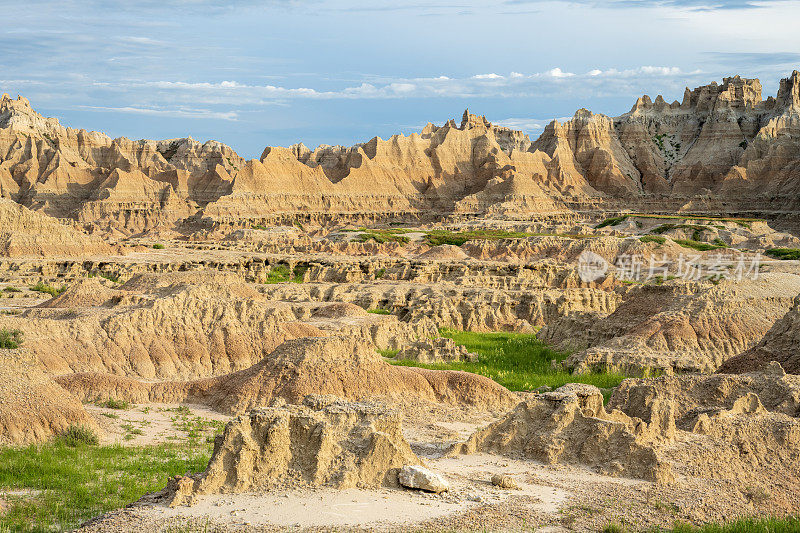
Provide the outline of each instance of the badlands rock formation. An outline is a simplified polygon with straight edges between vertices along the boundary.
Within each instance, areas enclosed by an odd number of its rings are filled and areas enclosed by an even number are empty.
[[[35,357],[24,349],[0,350],[0,445],[19,445],[44,441],[62,433],[75,424],[99,431],[97,423],[84,409],[80,402],[57,384],[41,370]]]
[[[240,226],[243,220],[264,221],[303,214],[305,219],[330,220],[335,215],[363,221],[372,217],[415,218],[454,213],[502,215],[565,213],[574,207],[635,205],[647,210],[663,208],[736,212],[796,210],[797,166],[800,155],[800,72],[781,81],[777,96],[763,100],[760,81],[737,76],[687,91],[681,103],[641,97],[629,112],[615,118],[580,110],[566,123],[552,122],[535,142],[520,132],[493,125],[483,117],[465,112],[460,124],[427,125],[420,133],[383,140],[377,137],[349,148],[338,146],[266,148],[259,160],[245,161],[226,145],[211,141],[201,144],[189,139],[159,141],[111,139],[100,133],[71,129],[36,113],[25,98],[0,100],[0,195],[51,216],[69,218],[105,231],[137,232],[156,227],[215,222]]]
[[[396,486],[399,469],[407,465],[420,463],[402,434],[400,413],[375,404],[347,402],[333,397],[310,395],[299,405],[278,404],[252,411],[231,421],[215,443],[214,451],[206,471],[193,478],[183,477],[172,480],[164,492],[172,506],[190,503],[196,495],[241,492],[267,489],[277,484],[330,486],[338,488]]]

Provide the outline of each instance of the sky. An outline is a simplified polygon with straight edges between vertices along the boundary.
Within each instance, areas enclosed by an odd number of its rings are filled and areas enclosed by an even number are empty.
[[[608,1],[486,0],[373,0],[368,2],[348,0],[30,0],[0,1],[6,22],[0,30],[0,93],[26,96],[39,113],[58,118],[64,125],[102,131],[113,137],[165,139],[190,136],[201,141],[212,139],[226,143],[246,158],[259,157],[265,146],[349,144],[418,131],[429,121],[439,125],[454,117],[458,121],[465,108],[536,137],[551,119],[569,117],[580,107],[613,116],[627,112],[641,94],[681,100],[684,90],[737,74],[761,78],[765,97],[776,93],[780,79],[800,67],[800,0],[612,0]]]

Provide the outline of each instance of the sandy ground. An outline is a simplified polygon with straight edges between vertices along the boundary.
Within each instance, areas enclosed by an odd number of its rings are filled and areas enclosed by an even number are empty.
[[[118,444],[136,446],[160,444],[185,439],[191,430],[197,431],[200,437],[211,438],[231,417],[214,411],[206,407],[198,405],[161,404],[155,403],[144,405],[134,405],[126,409],[111,409],[92,404],[85,404],[85,408],[96,420],[103,431],[100,444]]]

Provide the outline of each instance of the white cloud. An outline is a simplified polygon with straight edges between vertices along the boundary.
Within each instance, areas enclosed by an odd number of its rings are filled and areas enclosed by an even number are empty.
[[[173,109],[163,108],[150,108],[126,106],[120,107],[84,106],[78,106],[83,109],[100,110],[131,114],[149,115],[199,119],[213,119],[233,121],[239,120],[236,112],[231,111],[227,112],[218,112],[205,109],[177,108]]]
[[[554,78],[561,78],[572,77],[576,75],[569,72],[563,72],[561,68],[556,67],[548,71],[546,74]]]
[[[503,76],[494,73],[490,73],[488,74],[479,74],[472,77],[475,79],[483,80],[486,79],[496,80],[499,79],[503,79]]]
[[[510,75],[511,78],[523,78],[524,76],[524,74],[517,72],[511,72]]]

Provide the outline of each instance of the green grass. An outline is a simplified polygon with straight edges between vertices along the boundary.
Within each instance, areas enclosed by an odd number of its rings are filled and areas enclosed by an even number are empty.
[[[666,238],[662,236],[656,235],[647,235],[640,237],[640,239],[639,239],[642,243],[655,242],[659,244],[663,244],[666,242]]]
[[[375,271],[375,279],[379,279],[383,278],[386,272],[386,268],[381,268]]]
[[[165,249],[165,245],[158,243],[154,244],[153,244],[152,248],[155,249],[160,250]]]
[[[777,259],[786,260],[800,260],[800,249],[790,248],[774,248],[766,251],[765,250],[765,254],[769,256]]]
[[[57,441],[62,444],[69,447],[77,447],[86,445],[91,446],[95,446],[99,444],[99,439],[92,429],[81,425],[71,425],[66,431],[57,437]]]
[[[619,224],[628,219],[632,215],[623,215],[623,216],[608,218],[598,224],[594,229],[600,229],[609,226],[615,226]]]
[[[112,273],[100,272],[96,274],[92,273],[88,275],[88,278],[100,277],[106,279],[115,283],[119,283],[120,280],[118,275]]]
[[[22,291],[16,287],[8,286],[4,288],[3,291],[9,293],[19,293]]]
[[[17,329],[10,330],[3,327],[0,331],[0,349],[16,349],[23,341],[23,333]]]
[[[308,267],[298,265],[291,271],[287,265],[276,265],[271,269],[265,282],[267,284],[273,284],[286,282],[303,283],[305,273],[308,269]]]
[[[800,519],[792,517],[784,518],[743,518],[721,524],[711,523],[700,526],[694,526],[677,522],[672,529],[653,528],[647,531],[669,533],[796,533],[800,532]],[[616,523],[611,523],[602,529],[603,533],[624,533],[632,530]]]
[[[56,296],[61,294],[67,290],[67,286],[63,284],[61,288],[56,288],[44,283],[41,281],[30,287],[31,291],[39,292],[48,294],[52,296]]]
[[[110,409],[123,410],[129,410],[130,406],[129,402],[122,400],[118,400],[111,398],[104,401],[97,402],[96,405]]]
[[[380,244],[391,242],[395,242],[405,244],[409,242],[409,239],[403,235],[397,230],[367,230],[357,235],[355,240],[362,242],[374,241]]]
[[[567,355],[549,348],[532,334],[510,333],[503,332],[483,333],[467,332],[443,328],[439,331],[442,336],[451,338],[479,356],[475,362],[460,362],[429,364],[422,364],[412,361],[397,361],[392,363],[403,366],[415,366],[433,369],[444,369],[465,371],[483,375],[492,379],[512,391],[533,390],[543,385],[556,388],[568,383],[588,383],[604,389],[616,387],[625,377],[621,375],[608,373],[572,374],[562,370],[556,370],[551,367],[553,361],[561,362]]]
[[[82,444],[68,446],[59,438],[50,443],[19,448],[0,448],[0,490],[35,491],[29,496],[7,497],[9,508],[0,517],[0,531],[43,532],[68,530],[99,514],[128,505],[147,493],[159,490],[165,486],[169,476],[205,470],[212,448],[207,444],[167,444],[147,447],[97,446]]]
[[[679,239],[673,239],[676,243],[683,247],[693,249],[699,251],[706,251],[718,249],[727,248],[726,244],[700,242],[695,240]]]
[[[382,315],[389,315],[392,313],[388,310],[379,308],[374,308],[376,309],[369,309],[368,308],[367,313]]]

